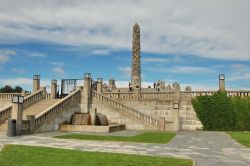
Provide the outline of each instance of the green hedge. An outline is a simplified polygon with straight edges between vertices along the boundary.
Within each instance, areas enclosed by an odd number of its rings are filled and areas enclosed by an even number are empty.
[[[250,130],[250,97],[243,97],[245,98],[237,97],[227,97],[226,93],[224,93],[218,92],[211,96],[200,96],[193,100],[193,105],[198,117],[201,121],[203,125],[203,129],[206,130],[224,130],[222,131],[231,130]]]

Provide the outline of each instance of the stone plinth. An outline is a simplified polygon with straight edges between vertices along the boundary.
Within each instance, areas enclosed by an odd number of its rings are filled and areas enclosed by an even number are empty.
[[[124,130],[126,129],[125,125],[118,125],[102,126],[86,125],[75,125],[61,124],[60,127],[60,131],[67,132],[73,131],[74,132],[94,132],[107,133],[111,132]]]
[[[75,125],[90,125],[90,114],[88,113],[76,113],[71,116],[70,124]]]

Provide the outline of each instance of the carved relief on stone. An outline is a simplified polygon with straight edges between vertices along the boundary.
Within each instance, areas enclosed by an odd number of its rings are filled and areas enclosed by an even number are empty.
[[[175,90],[180,90],[180,86],[178,82],[174,82],[173,87]]]
[[[132,87],[135,88],[140,88],[141,86],[141,76],[140,57],[140,28],[138,24],[136,23],[133,27],[133,32],[132,49],[132,68],[131,73],[132,71]]]
[[[187,92],[191,92],[191,86],[186,86],[185,91]]]
[[[115,81],[114,79],[110,79],[109,82],[108,89],[111,91],[116,88]]]

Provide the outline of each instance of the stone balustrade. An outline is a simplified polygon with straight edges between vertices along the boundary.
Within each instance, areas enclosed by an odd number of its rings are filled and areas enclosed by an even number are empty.
[[[10,100],[14,97],[12,96],[20,96],[23,94],[21,93],[0,93],[0,99],[5,100]]]
[[[141,92],[137,94],[136,94],[132,92],[103,92],[102,95],[109,98],[116,99],[121,99],[132,100],[136,99],[147,100],[153,99],[166,100],[173,100],[174,98],[175,93],[174,91],[170,91],[168,92]]]
[[[24,110],[25,109],[34,104],[44,99],[45,99],[46,91],[45,89],[42,89],[24,98],[24,104],[23,102],[24,106]]]
[[[73,103],[80,102],[81,95],[81,91],[79,90],[77,90],[75,91],[66,97],[64,98],[59,102],[54,105],[53,105],[38,115],[36,116],[35,120],[35,124],[34,128],[37,129],[41,126],[46,122],[56,116],[59,112],[63,111],[66,107]]]
[[[188,94],[189,96],[191,93],[191,97],[194,98],[198,96],[211,96],[217,92],[218,91],[193,91],[189,92],[181,92],[182,96],[182,99],[188,98]],[[236,96],[243,97],[250,97],[250,90],[230,90],[225,92],[228,94],[226,95],[232,97]]]
[[[46,99],[51,99],[51,94],[49,93],[46,94]]]
[[[236,96],[245,97],[249,97],[250,95],[250,90],[236,90],[238,91],[233,90],[231,91],[227,91],[227,95],[230,96]]]
[[[127,106],[123,104],[108,97],[107,96],[107,95],[100,94],[94,91],[93,90],[92,96],[94,97],[92,98],[107,104],[112,107],[113,107],[122,113],[128,116],[131,116],[145,123],[145,122],[149,125],[155,128],[158,128],[159,124],[158,120],[155,119],[134,109]]]
[[[25,109],[30,106],[34,104],[43,99],[44,99],[44,94],[47,93],[43,90],[39,90],[39,91],[24,98],[24,104],[23,102],[24,108]],[[4,122],[9,118],[11,117],[12,105],[8,107],[1,110],[0,111],[0,124]],[[14,96],[13,94],[12,98]],[[16,96],[16,93],[15,94]]]
[[[10,119],[12,108],[12,106],[10,106],[1,110],[0,111],[0,124],[4,123],[9,117]]]

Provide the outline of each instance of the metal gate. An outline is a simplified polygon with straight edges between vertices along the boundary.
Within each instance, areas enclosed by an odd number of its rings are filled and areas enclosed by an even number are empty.
[[[66,96],[71,93],[76,89],[76,86],[82,86],[83,84],[83,79],[62,79],[61,82],[61,95],[62,97]]]

